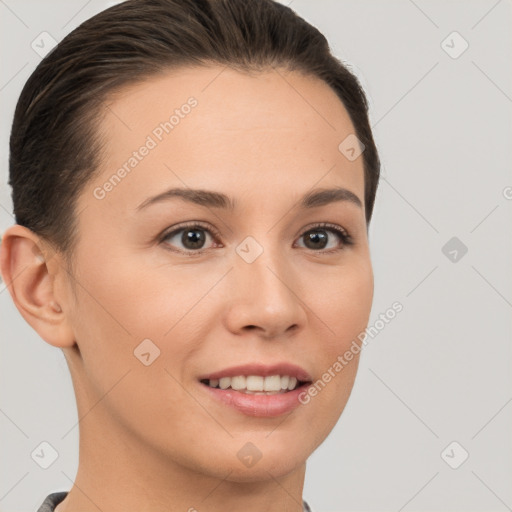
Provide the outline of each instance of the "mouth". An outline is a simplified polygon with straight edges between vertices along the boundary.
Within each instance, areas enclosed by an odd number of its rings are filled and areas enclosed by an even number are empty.
[[[225,390],[230,389],[244,394],[269,395],[288,393],[311,383],[310,381],[304,381],[298,380],[295,376],[285,375],[274,375],[270,376],[254,375],[240,375],[231,377],[222,377],[218,379],[200,379],[201,383],[211,388]]]
[[[207,375],[202,376],[198,379],[201,386],[208,396],[216,402],[249,416],[258,417],[275,417],[290,412],[300,405],[299,396],[312,382],[312,377],[304,370],[297,366],[289,364],[282,364],[267,366],[252,364],[227,369]]]

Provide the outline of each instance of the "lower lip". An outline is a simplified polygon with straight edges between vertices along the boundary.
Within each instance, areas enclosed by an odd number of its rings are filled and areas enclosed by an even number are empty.
[[[302,385],[294,390],[283,393],[268,395],[263,395],[249,394],[229,389],[223,390],[219,388],[212,388],[205,384],[199,383],[214,398],[227,405],[232,407],[249,416],[260,417],[276,417],[290,412],[300,405],[298,398],[300,394],[307,388],[307,385]]]

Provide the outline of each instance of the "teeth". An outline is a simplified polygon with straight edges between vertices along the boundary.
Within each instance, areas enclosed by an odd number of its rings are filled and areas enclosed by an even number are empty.
[[[246,379],[246,389],[250,391],[263,391],[264,387],[264,378],[260,376],[248,376]]]
[[[244,376],[237,376],[232,378],[231,379],[231,385],[232,389],[237,390],[241,390],[246,388],[246,377]]]
[[[291,390],[295,388],[297,383],[297,379],[294,377],[290,377],[288,385],[288,390]]]
[[[264,381],[263,386],[264,391],[279,391],[282,389],[281,384],[281,379],[279,375],[274,375],[276,376],[269,376],[265,377]]]
[[[224,377],[219,379],[219,387],[222,389],[227,389],[231,384],[231,378],[229,377]]]
[[[230,388],[234,390],[246,392],[250,394],[267,394],[264,392],[275,393],[279,393],[295,389],[298,382],[297,378],[286,375],[282,376],[278,375],[269,376],[265,377],[252,375],[246,376],[241,375],[232,377],[223,377],[219,379],[212,379],[207,382],[210,387],[219,387],[224,390]]]

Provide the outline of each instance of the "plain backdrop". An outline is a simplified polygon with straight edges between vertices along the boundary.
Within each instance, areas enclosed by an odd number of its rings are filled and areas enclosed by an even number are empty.
[[[304,495],[316,512],[355,511],[512,511],[512,270],[512,119],[512,1],[477,0],[294,0],[286,3],[325,34],[336,56],[348,63],[361,81],[370,99],[371,121],[382,162],[382,175],[370,232],[370,245],[375,275],[375,294],[370,326],[397,300],[404,308],[364,348],[354,389],[346,408],[334,430],[309,460]],[[0,512],[35,512],[49,492],[70,489],[78,466],[78,420],[71,380],[61,351],[46,344],[23,320],[3,283],[0,287]],[[0,5],[1,70],[0,87],[0,232],[14,223],[8,178],[8,143],[14,107],[22,87],[41,58],[33,42],[48,35],[58,41],[84,20],[114,3],[101,0],[1,0]],[[45,442],[56,449],[58,458],[45,470],[31,457]]]

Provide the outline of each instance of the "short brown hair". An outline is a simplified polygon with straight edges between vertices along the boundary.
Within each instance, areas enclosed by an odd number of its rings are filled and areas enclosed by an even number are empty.
[[[41,61],[24,86],[16,107],[10,140],[9,178],[16,221],[49,241],[69,259],[75,244],[77,225],[76,201],[84,186],[98,169],[101,158],[102,141],[96,131],[107,97],[121,87],[145,79],[160,72],[189,65],[220,64],[242,71],[258,70],[278,66],[320,78],[336,92],[349,114],[358,138],[363,144],[366,221],[370,223],[380,172],[380,162],[369,123],[367,98],[359,82],[343,63],[332,55],[326,37],[289,8],[272,0],[128,0],[103,11],[84,22],[70,33]]]

